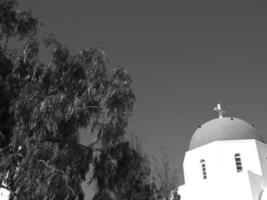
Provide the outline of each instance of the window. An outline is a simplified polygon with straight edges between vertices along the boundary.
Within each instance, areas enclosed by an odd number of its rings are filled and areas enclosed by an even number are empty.
[[[241,157],[239,153],[237,153],[235,154],[235,158],[236,168],[237,172],[241,172],[243,168],[242,167]]]
[[[203,158],[200,162],[200,167],[201,165],[203,179],[207,179],[207,175],[205,161]]]

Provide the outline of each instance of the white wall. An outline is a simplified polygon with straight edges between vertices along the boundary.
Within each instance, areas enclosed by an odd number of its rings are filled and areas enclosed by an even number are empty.
[[[9,198],[9,191],[5,189],[2,189],[1,187],[0,192],[0,200],[8,200]]]
[[[202,170],[200,164],[200,160],[203,159],[205,160],[207,176],[207,179],[220,179],[221,176],[233,176],[237,175],[235,160],[235,153],[240,153],[241,157],[242,165],[244,171],[250,170],[256,174],[263,175],[259,154],[257,145],[256,140],[234,140],[230,141],[216,141],[192,150],[187,152],[186,153],[184,161],[184,169],[185,183],[187,183],[203,181],[202,174]],[[265,149],[261,151],[267,152]],[[266,167],[267,169],[267,162]],[[266,173],[267,176],[267,170]]]
[[[186,153],[184,161],[184,167],[185,185],[179,187],[179,193],[181,194],[182,200],[196,200],[194,199],[217,200],[223,199],[234,200],[238,199],[247,200],[258,200],[267,183],[267,145],[252,139],[250,140],[242,140],[218,141],[210,143],[187,152]],[[243,168],[242,172],[237,172],[236,168],[235,157],[236,152],[241,155],[242,168]],[[207,176],[207,179],[203,179],[200,162],[201,158],[205,160]]]
[[[250,182],[247,173],[240,173],[239,175],[234,178],[230,180],[224,179],[216,182],[209,180],[200,184],[184,185],[180,187],[178,191],[181,196],[181,200],[197,200],[195,199],[207,200],[254,200],[253,197],[252,192],[250,188]]]
[[[264,178],[263,177],[264,183],[264,187],[267,187],[267,145],[261,142],[257,141],[256,140],[257,146],[258,151],[261,164],[261,169],[263,174],[262,174]]]

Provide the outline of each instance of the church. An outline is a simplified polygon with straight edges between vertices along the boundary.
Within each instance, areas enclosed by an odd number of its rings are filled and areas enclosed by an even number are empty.
[[[186,152],[183,165],[185,184],[177,188],[182,200],[267,200],[267,145],[262,138],[256,131],[255,127],[247,122],[241,119],[233,117],[224,117],[220,104],[213,110],[218,111],[219,117],[211,120],[199,126],[193,135],[190,142],[188,151]]]

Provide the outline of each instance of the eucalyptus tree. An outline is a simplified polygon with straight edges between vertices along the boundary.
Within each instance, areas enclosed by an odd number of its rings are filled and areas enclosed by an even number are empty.
[[[47,200],[54,199],[58,200],[69,199],[85,199],[80,183],[85,181],[85,177],[91,166],[93,173],[91,182],[95,182],[97,187],[94,199],[154,199],[155,186],[149,181],[150,169],[145,158],[137,151],[125,137],[128,120],[132,113],[135,96],[131,87],[132,81],[128,73],[123,69],[115,69],[111,75],[107,73],[107,64],[104,51],[97,47],[90,47],[77,51],[73,51],[57,40],[53,34],[49,34],[43,39],[36,39],[40,22],[30,11],[18,10],[16,0],[1,0],[0,5],[0,39],[1,43],[0,54],[0,177],[1,187],[10,191],[10,199],[24,200],[41,199]],[[80,145],[79,140],[79,130],[83,127],[89,127],[91,133],[95,135],[95,141],[87,145]],[[48,64],[40,62],[41,45],[45,46],[50,53],[51,59]],[[23,44],[22,48],[12,49],[9,44],[10,40],[21,41],[17,44]]]

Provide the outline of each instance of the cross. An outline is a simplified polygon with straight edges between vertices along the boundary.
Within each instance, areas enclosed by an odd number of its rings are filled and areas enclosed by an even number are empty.
[[[227,112],[224,110],[222,110],[221,105],[222,104],[216,104],[218,105],[214,108],[214,112],[215,111],[219,114],[219,118],[223,118],[223,114]]]

